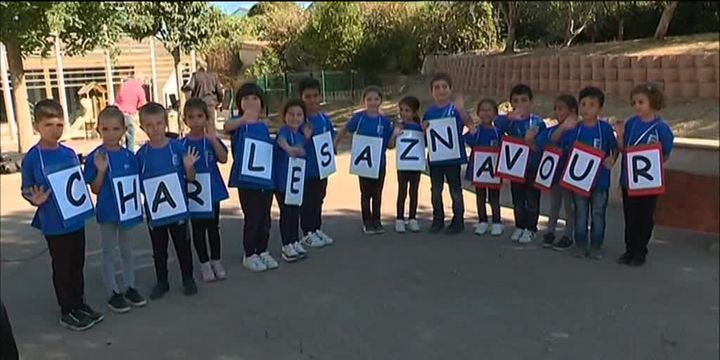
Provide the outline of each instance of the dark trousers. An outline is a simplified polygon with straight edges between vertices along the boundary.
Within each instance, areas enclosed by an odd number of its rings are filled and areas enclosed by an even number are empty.
[[[321,180],[317,178],[315,179],[306,179],[303,197],[303,204],[301,208],[300,225],[304,235],[319,230],[322,225],[322,207],[324,199],[326,195],[327,187],[327,179]]]
[[[418,204],[418,192],[421,173],[418,171],[397,171],[398,185],[398,195],[396,209],[396,218],[399,220],[404,220],[404,207],[409,188],[410,205],[409,206],[409,219],[416,219],[416,215]]]
[[[4,304],[0,302],[0,359],[7,360],[17,360],[19,356],[11,325]]]
[[[492,223],[501,223],[500,204],[500,189],[479,188],[479,186],[476,190],[476,202],[479,221],[487,223],[488,219],[486,207],[486,201],[490,203],[492,214]]]
[[[215,203],[213,209],[213,217],[211,218],[191,219],[192,229],[192,240],[200,263],[205,263],[211,260],[220,260],[221,256],[221,241],[219,231],[219,221],[220,203]],[[208,242],[210,247],[210,255],[208,258],[207,246]],[[206,233],[207,235],[207,243],[206,241]]]
[[[271,190],[245,189],[238,189],[241,207],[244,215],[243,238],[243,244],[245,256],[249,257],[256,254],[261,254],[267,250],[270,235],[271,219],[270,213],[273,193]]]
[[[45,235],[52,261],[53,279],[53,283],[57,300],[63,314],[66,314],[82,305],[84,301],[84,273],[83,275],[85,256],[85,228],[71,233],[56,235]]]
[[[380,222],[381,214],[382,191],[384,186],[385,174],[385,169],[381,169],[378,179],[359,177],[359,181],[361,197],[361,204],[362,220],[364,225],[369,225]]]
[[[654,224],[654,217],[657,200],[657,196],[647,196],[629,197],[626,190],[623,190],[623,203],[625,227],[625,234],[626,252],[634,257],[645,258],[648,252],[647,247],[653,232]]]
[[[282,243],[284,246],[299,241],[299,235],[298,231],[300,215],[300,207],[298,206],[285,204],[285,192],[275,192],[275,196],[280,209],[280,217],[279,221]]]
[[[540,191],[533,186],[533,180],[528,180],[524,183],[511,183],[511,189],[514,214],[516,227],[520,229],[525,229],[533,232],[537,232],[537,226],[539,215]]]
[[[449,184],[453,213],[452,225],[462,225],[464,221],[464,204],[462,195],[461,174],[461,168],[459,163],[455,165],[430,165],[431,189],[431,200],[433,208],[433,224],[443,224],[445,216],[442,196],[445,180]]]
[[[192,257],[192,253],[188,231],[187,221],[182,221],[177,223],[155,227],[149,227],[149,231],[153,249],[153,256],[157,281],[159,283],[164,283],[168,282],[168,272],[167,268],[168,250],[169,240],[171,236],[183,279],[191,278],[193,270]]]

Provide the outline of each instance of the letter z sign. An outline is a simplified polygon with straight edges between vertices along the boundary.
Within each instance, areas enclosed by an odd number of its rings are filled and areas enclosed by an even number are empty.
[[[659,195],[665,193],[664,164],[664,159],[661,144],[656,142],[655,144],[643,145],[627,148],[624,155],[626,157],[625,162],[628,185],[627,190],[630,197],[638,196]]]

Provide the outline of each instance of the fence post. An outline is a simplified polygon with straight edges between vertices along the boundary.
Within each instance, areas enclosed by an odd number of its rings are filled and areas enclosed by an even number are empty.
[[[355,72],[354,70],[350,70],[350,87],[351,101],[354,101],[355,92],[354,85],[354,76]]]
[[[269,100],[268,87],[268,82],[267,75],[264,75],[263,78],[263,87],[266,95],[266,99]],[[270,116],[269,115],[269,103],[267,103],[265,104],[266,110],[266,117]]]
[[[322,91],[322,102],[325,103],[326,103],[326,89],[325,78],[325,74],[324,70],[321,70]]]

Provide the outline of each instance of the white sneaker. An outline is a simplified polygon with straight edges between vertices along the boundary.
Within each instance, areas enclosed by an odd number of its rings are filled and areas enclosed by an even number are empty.
[[[306,257],[307,253],[307,252],[299,241],[292,244],[291,244],[297,253],[300,258],[302,258]]]
[[[405,233],[406,231],[405,221],[403,220],[397,219],[395,225],[395,231],[398,233]]]
[[[514,241],[518,241],[523,234],[524,233],[524,229],[516,228],[511,237],[511,240]]]
[[[298,260],[299,259],[299,255],[295,250],[292,244],[290,244],[282,246],[281,251],[281,257],[287,262],[294,262]]]
[[[217,280],[223,280],[227,278],[227,274],[225,270],[220,261],[221,260],[211,260],[210,262],[211,268]]]
[[[243,266],[250,270],[254,272],[262,272],[267,270],[267,267],[257,254],[255,254],[249,257],[245,256],[243,260]]]
[[[475,226],[475,232],[473,232],[477,235],[484,235],[487,231],[489,226],[487,222],[481,222]]]
[[[211,282],[216,280],[215,274],[214,273],[209,262],[205,262],[207,263],[201,263],[200,266],[202,280],[205,282]]]
[[[500,223],[493,223],[491,227],[491,235],[494,236],[498,236],[502,235],[503,231],[503,225]]]
[[[315,233],[324,243],[324,245],[333,245],[334,241],[333,239],[326,234],[321,230],[318,229]]]
[[[276,260],[272,257],[268,251],[261,253],[259,257],[260,257],[261,261],[266,265],[267,269],[271,270],[276,269],[280,266],[279,265]]]
[[[519,239],[518,242],[522,244],[526,244],[530,243],[534,240],[535,234],[535,233],[529,230],[524,230],[524,231],[522,235]]]
[[[407,226],[410,231],[413,232],[418,232],[420,231],[420,227],[418,221],[415,219],[410,219],[408,222]]]
[[[315,233],[311,232],[306,235],[302,240],[303,244],[312,248],[320,248],[324,246],[325,242]]]

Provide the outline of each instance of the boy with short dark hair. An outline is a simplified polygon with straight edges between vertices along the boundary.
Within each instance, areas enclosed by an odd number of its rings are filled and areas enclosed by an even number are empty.
[[[524,183],[512,182],[511,189],[516,229],[511,236],[512,240],[524,244],[532,242],[536,234],[539,215],[540,191],[533,186],[534,179],[540,159],[541,153],[535,143],[537,135],[547,130],[543,118],[531,113],[533,105],[533,93],[530,87],[524,84],[517,84],[511,89],[510,100],[513,111],[505,115],[499,115],[495,122],[495,126],[506,135],[522,139],[529,145],[531,150],[526,170]]]
[[[40,141],[28,151],[22,162],[22,195],[29,203],[37,208],[31,225],[41,230],[46,240],[52,261],[53,281],[57,300],[61,308],[60,324],[70,329],[78,331],[87,330],[105,317],[88,306],[84,300],[85,222],[95,214],[87,187],[83,181],[79,158],[73,150],[59,143],[64,129],[63,109],[56,100],[46,99],[35,104],[33,128],[40,134]]]

